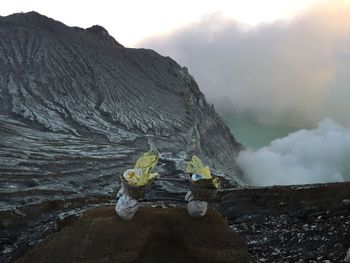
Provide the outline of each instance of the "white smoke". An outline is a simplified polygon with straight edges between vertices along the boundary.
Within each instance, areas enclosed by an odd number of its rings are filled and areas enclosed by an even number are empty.
[[[281,21],[259,25],[254,28],[244,28],[235,21],[220,14],[212,14],[195,23],[167,35],[157,36],[140,44],[172,57],[183,65],[187,66],[209,101],[213,102],[217,110],[251,118],[263,123],[280,124],[296,127],[314,127],[319,123],[318,129],[310,130],[301,130],[281,139],[273,141],[270,145],[257,151],[244,151],[236,158],[249,183],[255,185],[298,184],[332,182],[350,180],[350,130],[340,125],[350,125],[350,0],[337,0],[314,6],[289,21]],[[326,118],[332,118],[325,121],[319,122]]]
[[[254,28],[244,28],[235,21],[220,14],[213,14],[196,23],[187,26],[167,35],[158,36],[144,41],[140,46],[148,47],[154,49],[162,54],[170,56],[188,68],[209,100],[215,104],[217,110],[238,113],[249,113],[262,122],[289,124],[293,126],[315,125],[324,118],[331,118],[341,123],[350,123],[350,104],[348,100],[350,96],[350,1],[337,0],[314,6],[290,21],[278,21],[273,23],[259,25]]]
[[[238,164],[245,174],[245,178],[249,184],[259,186],[299,184],[341,182],[345,180],[350,180],[350,129],[342,126],[330,119],[327,119],[319,123],[318,128],[311,130],[300,130],[290,134],[286,137],[272,141],[270,145],[262,148],[256,151],[246,150],[241,152],[236,160]]]

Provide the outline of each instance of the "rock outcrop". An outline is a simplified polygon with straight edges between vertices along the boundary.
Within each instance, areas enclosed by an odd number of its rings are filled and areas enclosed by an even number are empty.
[[[242,238],[230,230],[226,222],[218,212],[210,209],[204,218],[195,220],[188,217],[186,208],[155,208],[143,207],[138,210],[132,221],[125,222],[116,215],[113,207],[106,207],[89,211],[79,218],[66,226],[58,233],[45,240],[17,262],[113,262],[125,263],[129,262],[142,263],[150,262],[155,263],[172,262],[176,263],[180,262],[189,263],[204,262],[213,263],[218,262],[222,263],[237,262],[241,263],[250,262],[250,257],[245,243]]]
[[[34,12],[0,17],[0,176],[1,230],[5,237],[0,240],[0,249],[7,259],[16,249],[40,238],[39,233],[49,232],[52,227],[51,222],[60,211],[112,200],[115,189],[119,184],[118,179],[123,170],[132,166],[139,154],[147,149],[155,147],[162,153],[158,172],[169,177],[175,177],[181,181],[158,181],[154,187],[153,195],[168,192],[186,192],[186,176],[183,171],[186,159],[195,152],[217,172],[226,185],[235,186],[241,179],[234,158],[240,147],[214,109],[206,100],[186,68],[179,66],[172,58],[162,56],[151,50],[124,48],[101,25],[86,29],[70,27]]]

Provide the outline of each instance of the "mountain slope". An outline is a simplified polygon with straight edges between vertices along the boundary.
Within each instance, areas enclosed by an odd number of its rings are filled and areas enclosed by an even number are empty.
[[[239,172],[233,158],[241,148],[222,121],[200,91],[195,81],[185,67],[181,67],[171,58],[162,56],[151,50],[124,48],[101,25],[85,29],[68,26],[34,12],[0,17],[0,187],[2,224],[14,239],[5,242],[21,244],[34,236],[17,237],[23,230],[38,227],[37,220],[47,220],[64,208],[77,207],[102,200],[113,199],[115,190],[119,184],[119,177],[125,169],[130,168],[141,153],[155,146],[160,151],[161,157],[157,170],[165,177],[176,177],[179,181],[159,181],[154,185],[150,195],[156,196],[168,192],[183,192],[187,190],[186,177],[184,172],[185,162],[193,153],[197,154],[221,176],[226,185],[236,185],[239,181]],[[39,231],[32,231],[30,235],[35,235]]]

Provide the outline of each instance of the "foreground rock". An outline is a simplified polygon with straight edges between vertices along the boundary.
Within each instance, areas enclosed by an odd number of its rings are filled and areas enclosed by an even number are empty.
[[[240,237],[229,229],[225,221],[219,213],[211,209],[204,218],[195,220],[189,218],[184,208],[140,208],[131,222],[124,222],[115,214],[114,207],[111,206],[90,211],[51,237],[45,240],[21,259],[15,262],[116,262],[120,263],[127,262],[144,262],[161,263],[182,262],[186,263],[207,262],[234,262],[239,263],[249,262],[249,256],[246,245]]]
[[[250,189],[237,189],[228,193],[222,198],[222,202],[218,207],[228,221],[232,229],[246,238],[251,256],[257,262],[330,262],[337,263],[343,261],[350,246],[350,183],[334,183],[332,184],[297,186],[290,186]]]
[[[248,250],[254,262],[323,262],[327,259],[331,262],[342,262],[345,257],[350,246],[350,183],[334,183],[323,185],[291,186],[259,188],[239,188],[219,192],[218,197],[211,205],[220,211],[227,221],[231,230],[244,237],[248,245]],[[81,213],[82,209],[68,211],[60,216],[60,220],[48,221],[41,221],[43,230],[46,223],[50,222],[59,229],[71,224]],[[162,197],[171,197],[175,199],[171,202],[157,201],[147,202],[143,205],[149,207],[157,206],[165,208],[174,207],[180,207],[185,211],[182,203],[174,201],[183,199],[184,195],[172,193]],[[43,238],[48,232],[43,231],[37,239]],[[7,237],[5,231],[2,236]],[[100,198],[100,202],[106,201]]]

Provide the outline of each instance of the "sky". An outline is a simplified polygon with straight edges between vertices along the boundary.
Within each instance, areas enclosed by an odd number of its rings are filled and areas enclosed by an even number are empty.
[[[189,0],[166,1],[164,0],[113,0],[62,0],[58,1],[40,0],[1,0],[0,16],[5,16],[13,13],[35,11],[60,21],[70,26],[77,26],[86,28],[96,24],[101,25],[107,29],[111,35],[115,37],[118,42],[128,47],[138,47],[138,44],[145,38],[156,35],[167,33],[197,21],[209,14],[218,13],[225,17],[232,18],[246,26],[254,26],[260,23],[276,21],[282,19],[290,19],[306,8],[318,2],[323,2],[323,0],[241,0],[217,0],[213,1]]]
[[[161,54],[170,56],[183,65],[188,67],[190,72],[195,78],[208,100],[214,104],[219,112],[239,114],[244,114],[263,123],[279,123],[296,127],[316,127],[320,121],[326,118],[330,118],[345,126],[350,124],[350,1],[321,1],[303,9],[293,16],[283,20],[277,20],[260,23],[248,28],[244,26],[234,18],[227,17],[219,13],[212,13],[197,21],[169,33],[148,38],[142,42],[141,46],[154,49]]]

